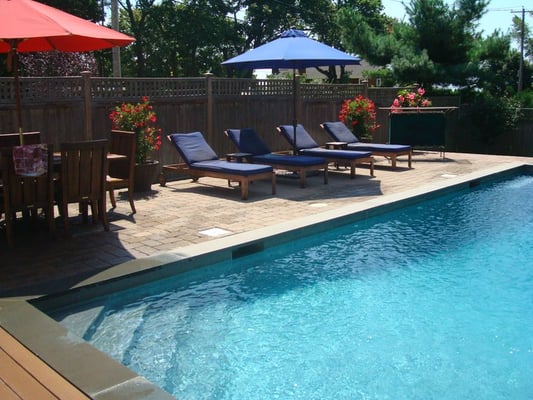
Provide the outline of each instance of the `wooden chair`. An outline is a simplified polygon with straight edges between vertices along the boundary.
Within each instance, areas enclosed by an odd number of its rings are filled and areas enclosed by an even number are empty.
[[[127,188],[129,202],[133,213],[136,213],[133,196],[134,186],[135,160],[136,146],[136,140],[135,133],[129,131],[111,130],[110,153],[127,156],[123,159],[113,159],[109,160],[109,171],[106,180],[106,188],[109,193],[110,200],[113,208],[116,208],[116,202],[114,194],[114,189],[120,189]]]
[[[20,133],[0,133],[0,148],[17,146],[20,145]],[[25,145],[36,144],[41,144],[41,137],[40,132],[36,131],[30,132],[23,132],[24,143]]]
[[[14,247],[14,236],[13,229],[17,216],[17,212],[22,212],[25,217],[31,217],[36,218],[39,210],[43,210],[46,216],[50,232],[55,234],[54,206],[54,187],[53,164],[53,145],[48,144],[47,147],[47,169],[44,175],[36,176],[28,176],[18,175],[15,170],[15,166],[13,160],[13,147],[0,149],[1,176],[2,202],[0,206],[0,214],[4,213],[7,240],[10,247]]]
[[[109,140],[100,140],[66,143],[61,144],[61,176],[60,180],[61,188],[60,208],[63,217],[66,236],[70,235],[68,219],[68,203],[79,203],[84,219],[87,220],[88,205],[91,206],[93,222],[102,221],[105,231],[109,230],[106,207],[106,177],[108,169],[107,155],[109,146]]]

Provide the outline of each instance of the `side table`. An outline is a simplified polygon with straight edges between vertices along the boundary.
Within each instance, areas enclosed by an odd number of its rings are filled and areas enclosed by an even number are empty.
[[[347,147],[347,142],[334,141],[332,142],[327,142],[325,143],[325,147],[326,149],[330,149],[345,150]]]
[[[248,160],[246,159],[250,157],[254,154],[251,153],[237,152],[235,153],[230,153],[226,154],[226,160],[230,162],[234,161],[240,163]]]
[[[238,163],[240,163],[244,162],[254,154],[250,153],[240,152],[237,152],[233,153],[227,153],[226,155],[226,159],[229,163],[234,161]],[[231,180],[228,180],[228,186],[231,187]]]

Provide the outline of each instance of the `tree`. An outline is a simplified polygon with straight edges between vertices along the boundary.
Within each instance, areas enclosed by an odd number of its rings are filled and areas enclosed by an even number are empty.
[[[140,76],[196,76],[209,71],[224,73],[220,64],[223,60],[225,54],[229,54],[234,43],[240,41],[241,37],[233,19],[228,16],[237,13],[237,2],[229,0],[190,0],[179,3],[171,0],[156,1],[152,0],[144,0],[134,3],[129,0],[121,0],[120,4],[123,8],[120,19],[121,29],[135,37],[136,43],[124,50],[123,65],[125,74]]]
[[[381,30],[369,25],[361,15],[350,9],[343,9],[339,14],[339,25],[342,30],[343,41],[349,50],[359,53],[370,62],[377,65],[390,65],[396,80],[401,84],[416,82],[429,86],[433,84],[448,85],[464,85],[469,74],[469,55],[476,41],[482,37],[476,31],[477,23],[485,11],[488,2],[484,0],[460,0],[451,8],[441,0],[411,0],[406,9],[408,22],[390,21]]]
[[[104,12],[103,5],[104,3],[98,0],[40,0],[40,2],[59,9],[87,20],[95,22],[99,22],[104,20]]]

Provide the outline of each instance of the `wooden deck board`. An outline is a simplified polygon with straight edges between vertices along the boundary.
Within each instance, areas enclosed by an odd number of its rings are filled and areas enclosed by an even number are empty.
[[[25,347],[7,332],[0,327],[0,398],[12,399],[67,400],[86,400],[90,399],[54,370]]]

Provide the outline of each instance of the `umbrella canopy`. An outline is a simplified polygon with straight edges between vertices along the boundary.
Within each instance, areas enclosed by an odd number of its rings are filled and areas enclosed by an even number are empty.
[[[303,31],[292,29],[282,33],[279,38],[223,62],[224,65],[242,69],[283,68],[301,69],[309,67],[313,67],[337,65],[360,65],[360,58],[346,53],[314,40],[308,37]]]
[[[32,52],[56,50],[66,52],[83,52],[128,45],[136,39],[111,29],[99,25],[46,5],[30,0],[0,0],[0,15],[5,17],[0,25],[0,53],[9,53],[8,62],[12,62],[15,80],[15,92],[19,133],[22,133],[22,122],[17,60],[16,52]]]
[[[79,52],[90,51],[126,45],[135,40],[134,38],[46,5],[30,0],[0,0],[0,15],[4,16],[0,29],[0,52],[8,53],[15,43],[17,52],[31,52],[57,50],[68,52]]]
[[[292,29],[282,33],[279,38],[223,62],[222,65],[242,69],[286,68],[299,69],[303,69],[309,67],[314,67],[340,65],[360,65],[360,57],[351,55],[309,38],[303,31]],[[294,134],[294,152],[296,155],[296,127],[298,123],[296,111],[296,77],[293,73],[293,110],[294,116],[293,120]]]

